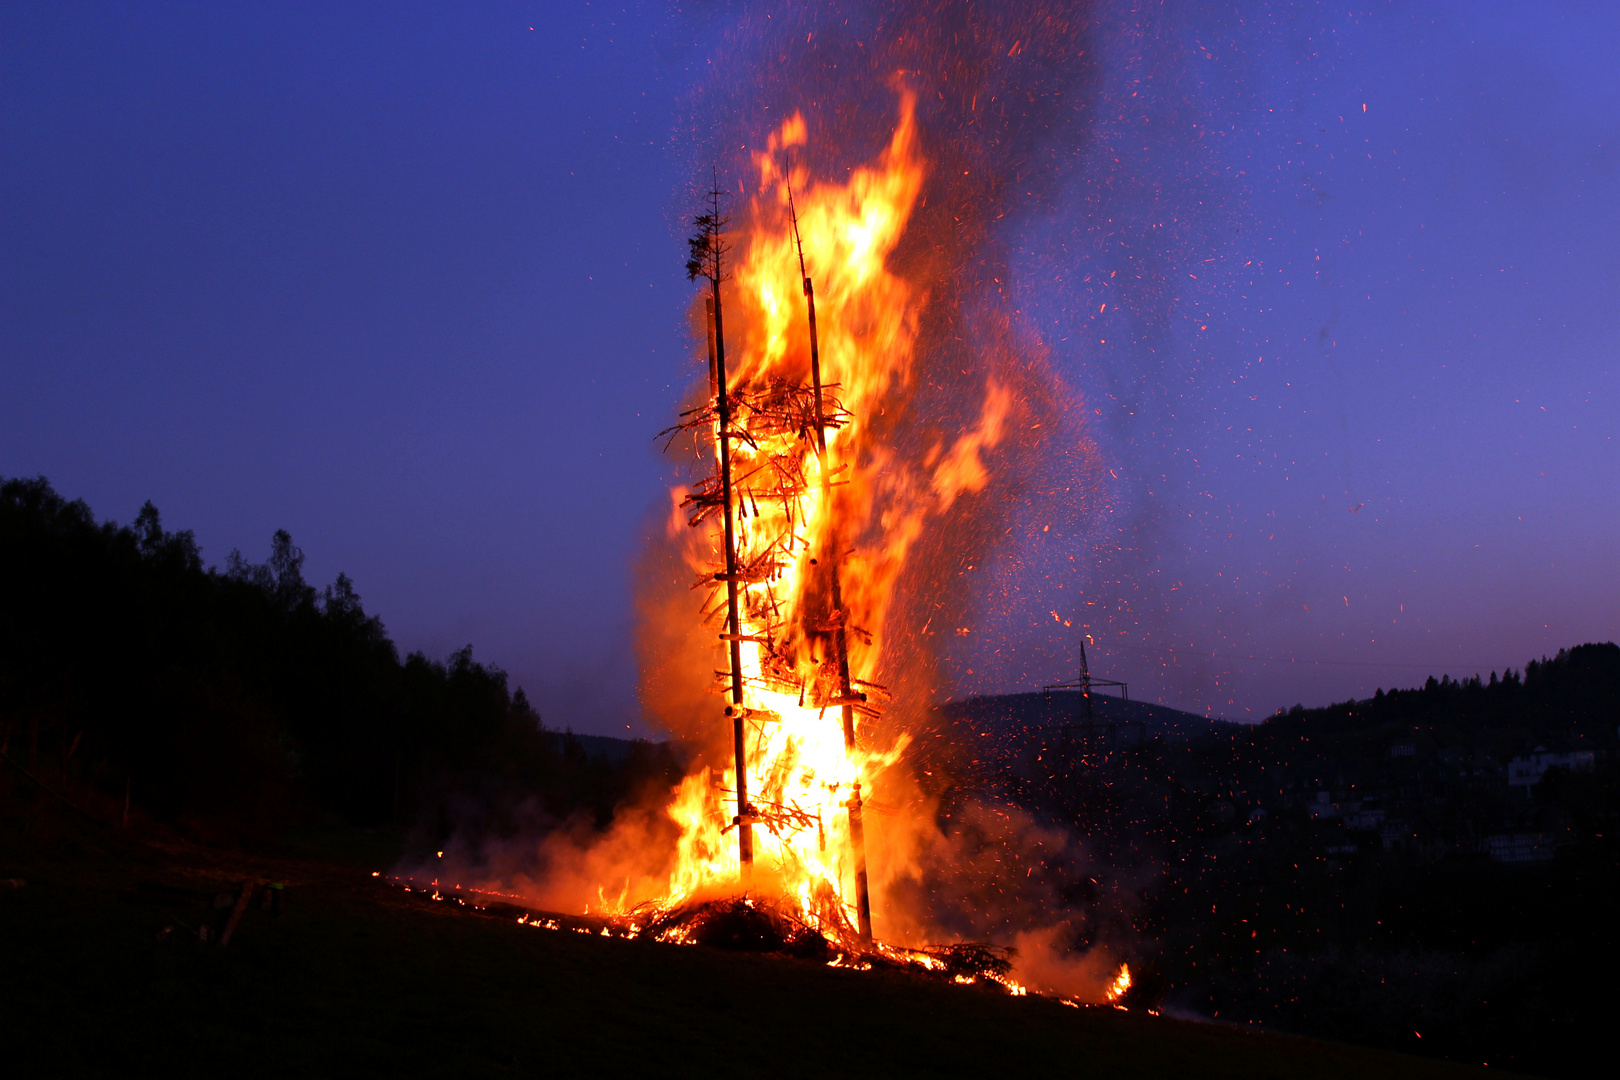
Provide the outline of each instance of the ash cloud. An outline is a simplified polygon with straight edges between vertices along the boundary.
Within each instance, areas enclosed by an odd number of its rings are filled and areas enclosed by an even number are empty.
[[[1122,871],[1090,856],[1082,843],[1064,828],[1043,822],[1016,805],[973,797],[955,800],[938,812],[938,827],[920,838],[906,870],[889,881],[885,894],[885,931],[921,943],[948,941],[986,942],[1012,950],[1015,978],[1037,990],[1099,1003],[1122,958],[1136,955],[1142,947],[1131,918],[1139,886],[1154,876],[1153,870]]]
[[[1221,258],[1242,226],[1238,193],[1222,171],[1201,62],[1207,49],[1231,43],[1235,19],[1179,4],[1148,9],[1116,3],[934,3],[760,4],[689,9],[688,28],[716,59],[690,98],[682,134],[697,189],[712,173],[744,175],[767,129],[797,109],[810,126],[808,165],[831,178],[872,156],[892,130],[897,87],[913,89],[930,172],[923,198],[893,265],[931,288],[907,422],[892,431],[893,441],[914,452],[932,432],[964,429],[991,372],[1014,388],[1020,407],[1010,438],[991,461],[992,484],[937,526],[913,557],[890,623],[890,667],[914,672],[904,696],[926,707],[946,698],[1027,689],[1068,675],[1076,662],[1078,632],[1126,646],[1134,681],[1177,703],[1224,704],[1218,670],[1160,658],[1204,634],[1211,620],[1242,622],[1226,584],[1204,585],[1192,561],[1203,541],[1201,384],[1213,365],[1188,345],[1210,315],[1227,272]],[[1227,60],[1223,90],[1246,102],[1255,98],[1253,67]]]
[[[885,672],[900,672],[895,720],[900,726],[925,722],[928,710],[971,678],[985,628],[997,619],[1005,599],[986,587],[995,559],[1020,545],[1018,508],[1052,491],[1066,496],[1061,512],[1092,528],[1105,502],[1097,454],[1084,416],[1016,302],[1011,273],[1010,226],[1050,213],[1062,196],[1075,149],[1087,140],[1087,114],[1098,80],[1092,27],[1084,7],[936,4],[757,5],[737,17],[718,14],[709,28],[715,54],[726,58],[692,95],[691,130],[711,133],[692,150],[699,179],[716,160],[731,175],[746,175],[765,130],[797,109],[810,125],[806,163],[814,175],[835,179],[873,156],[892,132],[901,87],[917,94],[917,119],[930,169],[922,197],[891,266],[930,291],[917,348],[916,377],[891,417],[883,439],[903,457],[918,460],[932,443],[972,426],[989,376],[1011,389],[1016,402],[1007,437],[991,457],[991,486],[954,506],[913,552],[887,625]]]

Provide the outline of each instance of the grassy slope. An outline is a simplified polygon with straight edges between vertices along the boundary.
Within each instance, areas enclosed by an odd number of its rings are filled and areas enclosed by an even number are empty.
[[[898,975],[834,970],[807,962],[531,929],[416,900],[373,883],[353,860],[223,855],[175,846],[159,850],[85,823],[31,815],[0,817],[0,877],[25,877],[26,888],[0,891],[0,1044],[11,1075],[411,1075],[480,1076],[641,1074],[933,1076],[1047,1072],[1125,1080],[1135,1077],[1443,1077],[1476,1071],[1349,1047],[1119,1012],[1085,1011]],[[283,920],[252,910],[227,950],[156,937],[169,912],[120,902],[117,894],[143,879],[210,889],[249,874],[292,882],[290,912]]]

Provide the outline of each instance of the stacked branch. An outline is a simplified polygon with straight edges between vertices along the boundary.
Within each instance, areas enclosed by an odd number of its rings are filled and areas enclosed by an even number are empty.
[[[737,520],[733,572],[718,562],[704,570],[692,587],[709,589],[702,616],[711,625],[726,619],[732,578],[743,588],[744,619],[751,629],[737,639],[761,645],[764,679],[743,678],[773,692],[795,694],[805,706],[822,709],[850,706],[871,720],[882,712],[864,691],[851,691],[839,670],[839,645],[831,639],[841,631],[870,641],[870,632],[847,623],[841,610],[826,611],[812,624],[794,597],[782,595],[782,578],[811,545],[802,513],[807,495],[844,483],[848,465],[829,466],[822,448],[825,431],[845,426],[851,417],[836,398],[836,383],[822,387],[819,408],[815,387],[773,376],[758,385],[733,386],[728,392],[730,431],[733,448],[730,494]],[[725,511],[726,478],[716,471],[694,481],[682,503],[692,527],[699,527]],[[714,433],[719,424],[718,400],[684,412],[679,423],[659,434],[669,440],[683,433]],[[793,649],[803,639],[824,639],[814,677],[805,678]],[[719,693],[729,689],[730,671],[717,673]],[[761,514],[761,504],[768,504],[775,513]]]

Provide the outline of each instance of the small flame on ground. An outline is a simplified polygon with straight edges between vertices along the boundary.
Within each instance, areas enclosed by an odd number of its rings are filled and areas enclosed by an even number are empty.
[[[1117,1003],[1129,990],[1132,984],[1132,976],[1127,963],[1122,963],[1115,976],[1105,993],[1106,1000],[1110,1003]]]

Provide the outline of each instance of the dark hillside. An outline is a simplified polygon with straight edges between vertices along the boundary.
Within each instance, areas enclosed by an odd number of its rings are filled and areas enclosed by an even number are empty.
[[[1115,698],[1093,696],[1096,724],[1087,730],[1074,711],[1035,693],[945,706],[938,727],[963,737],[925,743],[941,804],[941,823],[967,843],[986,815],[963,811],[984,800],[1003,817],[1016,809],[1077,838],[1078,850],[1047,857],[1031,870],[1066,905],[1076,947],[1103,941],[1161,977],[1167,1001],[1200,1013],[1350,1041],[1500,1064],[1549,1075],[1577,1076],[1602,1046],[1597,1034],[1620,1001],[1606,973],[1620,961],[1620,940],[1609,912],[1620,885],[1620,646],[1580,645],[1512,671],[1455,681],[1448,677],[1320,709],[1293,708],[1254,726],[1191,719],[1131,729]]]
[[[382,885],[368,875],[378,862],[214,852],[182,843],[150,848],[73,815],[16,817],[0,812],[0,957],[0,1033],[10,1074],[21,1076],[632,1076],[916,1076],[1080,1075],[1135,1080],[1385,1077],[1418,1080],[1483,1076],[1480,1070],[1340,1045],[1104,1009],[1082,1010],[889,972],[841,970],[799,959],[537,929]],[[190,901],[236,890],[247,877],[283,885],[282,914],[250,906],[227,947],[199,943],[192,930],[220,912]]]

